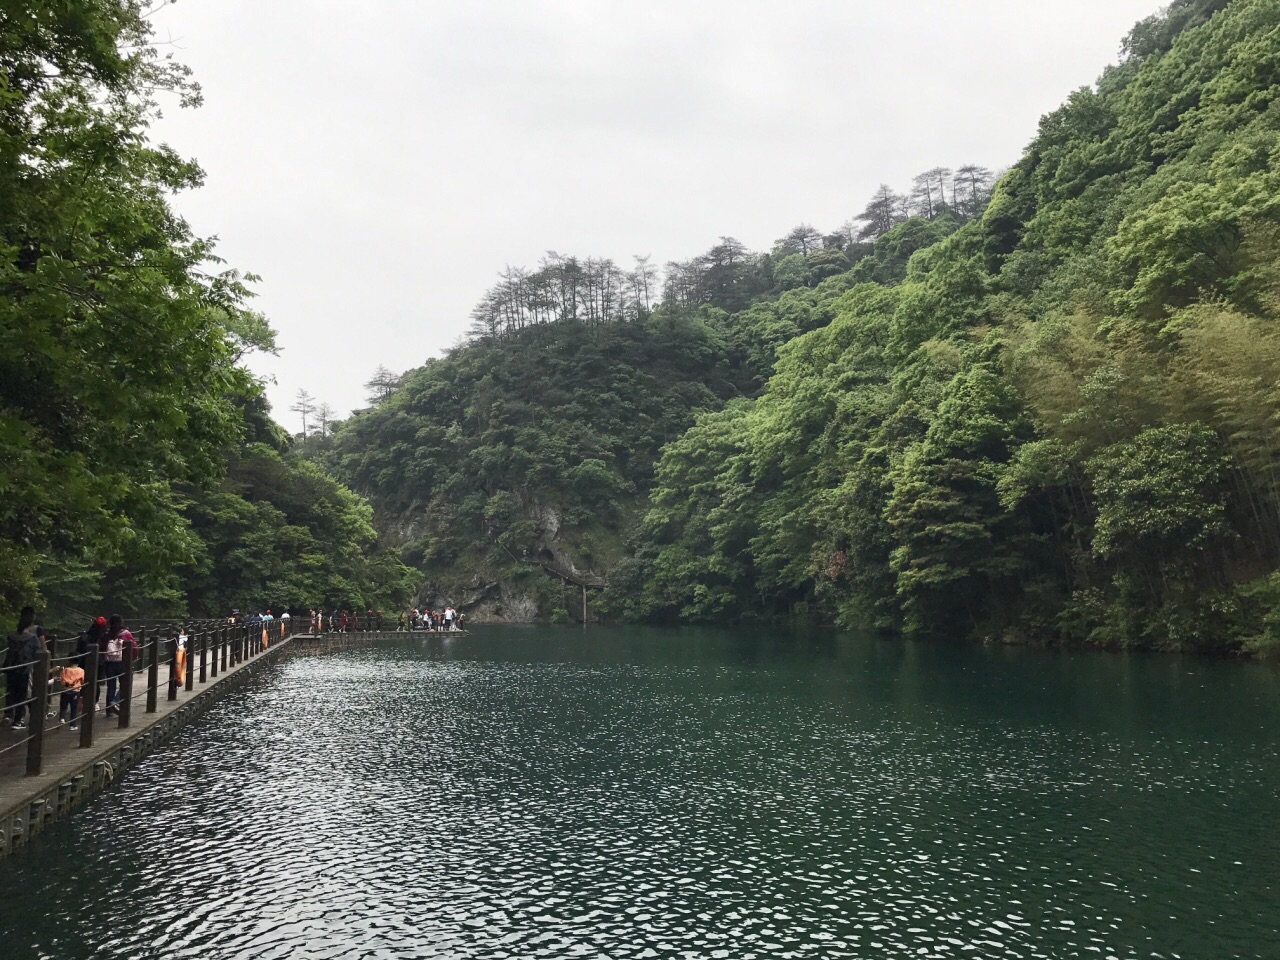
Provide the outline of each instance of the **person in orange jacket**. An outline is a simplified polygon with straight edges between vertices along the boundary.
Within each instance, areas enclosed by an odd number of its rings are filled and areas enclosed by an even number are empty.
[[[186,677],[188,636],[184,628],[180,628],[175,640],[175,665],[178,687],[185,687]]]
[[[61,687],[59,721],[66,724],[69,720],[71,730],[77,730],[82,699],[82,689],[85,678],[85,670],[73,661],[61,669],[59,676]]]

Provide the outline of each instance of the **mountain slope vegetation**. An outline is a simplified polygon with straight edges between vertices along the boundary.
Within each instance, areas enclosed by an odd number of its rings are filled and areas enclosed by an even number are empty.
[[[1124,61],[1046,118],[1023,158],[1001,178],[983,215],[912,256],[900,283],[852,286],[839,301],[832,323],[782,345],[776,373],[757,402],[705,415],[687,436],[666,450],[634,558],[614,581],[616,607],[628,616],[702,618],[801,614],[934,636],[1058,638],[1101,644],[1239,651],[1275,644],[1280,555],[1277,551],[1277,312],[1280,302],[1280,6],[1272,0],[1238,0],[1232,3],[1180,3],[1134,29]]]
[[[905,196],[883,186],[860,216],[831,235],[801,225],[765,254],[753,254],[729,237],[692,262],[668,264],[662,284],[646,259],[625,271],[608,262],[550,256],[534,271],[508,271],[476,310],[475,341],[413,374],[391,398],[341,427],[330,463],[374,503],[383,528],[394,522],[407,559],[433,577],[478,583],[537,554],[608,577],[600,610],[611,617],[665,621],[793,617],[930,636],[1066,641],[1234,652],[1267,650],[1280,640],[1280,423],[1276,385],[1280,380],[1280,4],[1275,0],[1182,0],[1133,28],[1119,62],[1045,118],[1025,155],[994,184],[981,167],[927,171]]]

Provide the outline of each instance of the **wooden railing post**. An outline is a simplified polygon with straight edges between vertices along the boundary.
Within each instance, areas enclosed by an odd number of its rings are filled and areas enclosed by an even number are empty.
[[[195,669],[194,657],[195,647],[198,643],[198,634],[193,633],[188,635],[184,656],[185,680],[184,686],[186,691],[192,691],[194,688],[195,676]]]
[[[159,651],[160,639],[158,628],[151,639],[148,650],[148,672],[146,706],[146,713],[155,713],[158,708]]]
[[[87,644],[84,664],[85,680],[82,686],[82,694],[80,740],[80,747],[85,748],[91,747],[93,742],[94,724],[98,690],[98,669],[99,645],[95,643]]]
[[[37,776],[42,772],[43,749],[50,664],[50,653],[43,649],[37,652],[36,660],[32,666],[32,680],[29,693],[31,702],[28,706],[29,721],[28,726],[29,734],[26,769],[28,775]]]
[[[119,728],[124,729],[130,725],[134,663],[134,653],[132,644],[124,644],[122,652],[122,672],[119,678]]]
[[[209,644],[211,631],[206,629],[201,638],[200,646],[199,681],[202,685],[206,683],[208,678],[207,663],[208,648]]]

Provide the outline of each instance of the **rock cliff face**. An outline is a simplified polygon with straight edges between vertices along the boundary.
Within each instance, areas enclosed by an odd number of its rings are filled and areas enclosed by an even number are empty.
[[[455,563],[435,571],[429,567],[413,603],[435,607],[449,603],[464,613],[470,623],[532,623],[565,616],[580,620],[581,608],[574,598],[567,599],[565,585],[557,575],[565,575],[573,581],[601,582],[601,574],[582,565],[575,556],[575,544],[562,539],[563,523],[561,511],[552,506],[535,501],[526,505],[521,515],[531,533],[526,542],[517,548],[471,549]],[[401,547],[411,544],[420,535],[424,522],[416,507],[379,524],[381,536]]]
[[[558,510],[534,502],[525,515],[536,526],[536,538],[521,560],[543,566],[568,575],[574,579],[592,581],[601,579],[599,573],[580,567],[573,554],[574,545],[561,539],[562,522]]]
[[[533,623],[541,619],[538,598],[500,581],[484,584],[459,600],[457,604],[471,623]]]

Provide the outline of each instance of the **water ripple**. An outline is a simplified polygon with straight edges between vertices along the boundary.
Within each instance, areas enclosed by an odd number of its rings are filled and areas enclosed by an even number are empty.
[[[915,669],[882,669],[873,649],[832,664],[803,650],[772,660],[743,659],[733,643],[704,642],[697,656],[653,638],[643,657],[603,632],[529,652],[529,634],[449,643],[416,640],[288,662],[214,708],[172,747],[145,760],[111,793],[7,864],[25,895],[0,907],[12,958],[209,958],[370,958],[866,958],[1214,958],[1275,956],[1279,846],[1253,827],[1270,817],[1280,778],[1280,749],[1265,725],[1229,744],[1173,713],[1146,713],[1147,728],[1116,721],[1073,723],[1042,713],[1034,698],[1114,697],[1114,684],[1088,662],[1022,683],[1012,669],[1008,696],[1028,698],[1020,712],[938,678],[956,665],[925,650]]]

